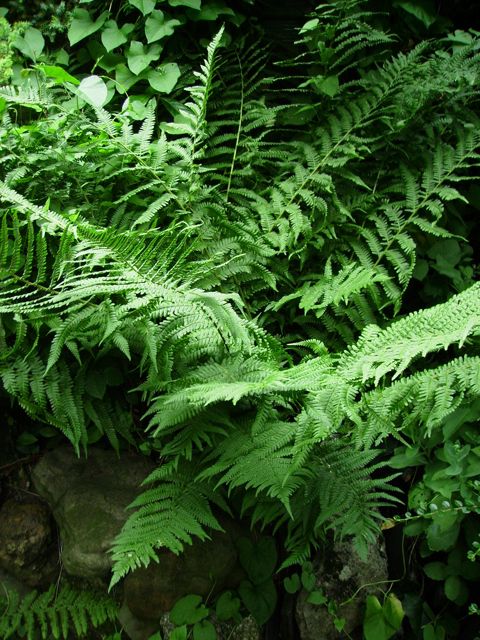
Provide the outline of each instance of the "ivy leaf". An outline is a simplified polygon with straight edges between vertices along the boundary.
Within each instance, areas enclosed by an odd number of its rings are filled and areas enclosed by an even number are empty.
[[[153,10],[156,4],[155,0],[129,0],[129,4],[137,8],[144,16],[150,14]]]
[[[300,578],[298,574],[294,574],[291,576],[285,578],[283,582],[285,590],[287,591],[287,593],[293,594],[299,591],[301,586]]]
[[[254,544],[250,539],[243,537],[238,542],[239,560],[252,582],[256,584],[262,583],[271,577],[275,569],[277,559],[277,555],[274,538],[268,537],[264,537]]]
[[[135,84],[146,77],[147,73],[137,75],[133,74],[127,67],[125,64],[119,64],[115,69],[115,78],[117,85],[117,91],[122,94],[126,92]]]
[[[168,0],[169,5],[173,7],[178,6],[185,6],[195,10],[200,10],[201,8],[201,0]]]
[[[201,8],[197,15],[192,15],[192,19],[197,21],[198,20],[214,21],[218,19],[222,15],[230,15],[235,16],[235,12],[230,8],[220,2],[211,2]]]
[[[388,632],[387,625],[384,619],[382,606],[376,596],[370,596],[372,595],[366,597],[366,609],[363,628],[365,640],[387,640],[390,636]]]
[[[443,580],[447,577],[448,573],[448,569],[447,565],[438,561],[434,561],[436,562],[431,562],[424,565],[423,569],[425,573],[430,579],[435,580]]]
[[[220,621],[224,621],[229,620],[233,618],[238,614],[240,607],[240,599],[236,597],[233,597],[231,592],[227,591],[222,594],[217,601],[215,610],[216,616]]]
[[[454,602],[458,605],[463,605],[468,599],[469,592],[464,582],[460,577],[456,575],[452,575],[447,578],[444,584],[444,590],[446,597],[450,600]]]
[[[194,624],[203,620],[209,615],[209,610],[202,603],[202,597],[194,594],[190,594],[179,599],[175,604],[170,612],[170,621],[177,626],[185,624]]]
[[[110,20],[106,22],[104,30],[102,31],[101,38],[102,43],[107,51],[109,52],[115,48],[127,42],[127,37],[123,32],[118,26],[115,20]]]
[[[415,2],[407,1],[401,1],[396,3],[396,6],[398,6],[408,13],[414,16],[423,23],[426,28],[428,28],[437,20],[436,11],[433,2],[430,0],[415,0]]]
[[[327,77],[320,77],[315,81],[315,85],[320,92],[330,97],[334,97],[338,93],[339,89],[339,81],[338,76],[329,76]]]
[[[402,604],[395,594],[391,593],[387,597],[382,609],[384,617],[387,623],[393,630],[398,631],[401,627],[402,623],[405,613],[403,609]]]
[[[175,63],[166,63],[157,67],[157,69],[149,71],[147,77],[151,87],[160,93],[170,93],[175,86],[181,74],[178,65]]]
[[[82,80],[77,90],[79,96],[89,104],[95,107],[100,107],[106,102],[108,95],[108,89],[103,79],[96,75],[92,75]]]
[[[272,615],[276,606],[277,596],[273,580],[269,579],[263,583],[255,585],[246,580],[242,581],[239,587],[238,591],[245,605],[260,626],[264,624]]]
[[[68,31],[68,40],[72,46],[99,30],[102,27],[106,20],[108,15],[108,11],[104,11],[95,21],[93,21],[88,11],[77,7],[73,12],[73,18]]]
[[[169,640],[187,640],[188,630],[187,626],[183,625],[175,628],[170,632],[169,636]]]
[[[176,26],[182,23],[176,19],[166,19],[164,13],[159,10],[155,10],[147,19],[145,25],[145,33],[148,43],[156,41],[173,34]]]
[[[65,82],[69,82],[72,84],[77,85],[81,84],[79,80],[71,75],[61,67],[52,65],[38,65],[38,68],[44,73],[46,77],[53,79],[57,84],[61,84]]]
[[[131,41],[127,54],[127,63],[131,72],[137,75],[147,68],[152,61],[158,59],[161,49],[161,45],[154,45],[147,47],[138,41]]]
[[[321,590],[315,590],[310,593],[307,599],[307,602],[314,605],[322,605],[327,603],[327,597],[325,596]]]
[[[215,628],[211,622],[207,620],[203,620],[203,621],[195,623],[193,627],[193,640],[217,640],[217,634]]]
[[[19,50],[23,55],[34,61],[36,61],[41,54],[43,50],[45,43],[44,39],[41,33],[37,28],[29,27],[25,32],[23,36],[17,36],[13,44],[13,46]]]

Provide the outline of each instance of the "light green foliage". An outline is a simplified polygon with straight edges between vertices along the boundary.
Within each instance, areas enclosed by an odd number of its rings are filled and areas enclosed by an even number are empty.
[[[444,426],[479,399],[480,290],[468,240],[475,226],[466,213],[473,197],[470,184],[480,161],[480,129],[477,117],[479,58],[477,37],[455,47],[448,38],[401,47],[366,3],[345,1],[321,5],[300,32],[299,55],[270,78],[269,54],[261,40],[245,39],[226,52],[222,47],[226,32],[220,28],[177,101],[160,102],[183,78],[182,65],[163,55],[165,44],[181,27],[176,8],[194,18],[217,19],[222,6],[169,1],[159,9],[151,2],[130,2],[125,15],[135,12],[135,26],[84,6],[76,8],[69,33],[74,46],[91,37],[98,69],[86,75],[62,74],[59,65],[39,64],[14,84],[0,89],[5,111],[1,127],[0,326],[0,374],[5,391],[31,415],[62,430],[79,452],[102,433],[120,453],[128,441],[162,462],[150,477],[113,549],[115,583],[131,570],[157,559],[156,548],[167,547],[175,552],[220,526],[216,513],[236,505],[254,524],[283,530],[286,550],[283,566],[304,562],[330,531],[339,536],[354,535],[360,552],[377,539],[384,507],[396,508],[402,499],[393,482],[398,468],[426,465],[422,486],[435,505],[438,493],[477,495],[476,444]],[[443,511],[419,526],[432,550],[451,552],[464,513],[448,516]],[[246,605],[264,623],[275,604],[270,574],[263,581],[250,575],[240,592]],[[371,603],[371,619],[382,619],[386,638],[401,624],[389,600]],[[114,92],[144,82],[119,111],[105,108]],[[390,473],[387,452],[393,438],[414,450],[397,450]],[[450,579],[447,597],[454,596],[457,583]],[[161,103],[171,115],[158,117]]]
[[[6,592],[2,589],[0,593],[0,605],[2,612],[0,619],[0,636],[5,640],[9,638],[20,637],[32,640],[39,638],[46,640],[52,638],[56,640],[70,638],[72,632],[79,638],[89,638],[92,628],[96,628],[109,621],[115,621],[117,613],[118,606],[113,599],[102,594],[91,591],[78,591],[68,586],[64,586],[57,591],[54,584],[46,592],[40,593],[33,591],[22,599],[16,592],[10,591]]]

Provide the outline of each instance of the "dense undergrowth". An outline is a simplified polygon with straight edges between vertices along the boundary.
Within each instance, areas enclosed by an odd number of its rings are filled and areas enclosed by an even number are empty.
[[[480,524],[480,377],[480,287],[477,276],[480,140],[478,101],[480,59],[478,33],[437,12],[428,2],[397,2],[384,14],[374,2],[343,0],[291,11],[273,33],[264,8],[246,20],[255,4],[168,0],[119,2],[59,3],[52,15],[46,4],[35,13],[14,2],[0,23],[1,87],[0,373],[4,394],[42,425],[14,433],[19,453],[43,448],[66,437],[82,456],[90,444],[102,440],[120,452],[131,446],[160,462],[113,548],[113,585],[135,567],[154,561],[160,545],[176,551],[218,527],[218,510],[230,511],[279,536],[283,546],[279,568],[304,563],[328,536],[353,536],[362,554],[384,529],[402,562],[393,587],[405,611],[404,638],[475,638]]]

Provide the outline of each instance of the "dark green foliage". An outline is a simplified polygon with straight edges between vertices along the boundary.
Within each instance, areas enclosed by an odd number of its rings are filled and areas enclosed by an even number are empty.
[[[157,558],[155,548],[166,546],[175,552],[218,527],[217,510],[238,511],[257,525],[281,532],[285,543],[284,566],[305,560],[331,530],[338,536],[354,535],[361,553],[376,538],[386,510],[398,509],[401,498],[388,462],[391,440],[412,443],[424,465],[423,441],[436,436],[453,414],[479,397],[480,291],[471,243],[478,225],[469,212],[480,159],[478,108],[479,48],[476,33],[420,41],[405,43],[367,3],[347,0],[319,6],[298,35],[298,56],[278,66],[258,32],[237,40],[239,45],[224,52],[225,30],[217,32],[185,91],[167,106],[152,88],[144,90],[141,112],[106,110],[101,77],[66,79],[55,67],[40,65],[21,80],[1,89],[2,203],[0,241],[1,376],[5,391],[30,414],[61,429],[80,452],[100,433],[120,452],[128,441],[159,461],[114,547],[114,584],[130,570]]]

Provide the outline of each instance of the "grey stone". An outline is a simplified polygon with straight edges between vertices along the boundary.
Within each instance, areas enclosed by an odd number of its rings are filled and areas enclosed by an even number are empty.
[[[124,581],[124,595],[126,604],[135,616],[146,619],[159,619],[162,614],[170,610],[178,599],[187,594],[196,594],[204,597],[208,596],[212,597],[224,590],[237,587],[244,575],[238,564],[235,539],[244,535],[244,529],[232,522],[222,518],[221,522],[226,532],[211,532],[211,539],[203,542],[197,540],[192,546],[186,546],[184,552],[178,556],[167,550],[158,551],[159,563],[152,562],[147,568],[141,568],[127,575]]]
[[[32,478],[36,491],[49,503],[59,528],[61,543],[63,567],[68,574],[88,578],[106,577],[111,570],[112,562],[109,550],[115,537],[120,531],[128,515],[126,508],[138,494],[140,484],[153,469],[153,465],[147,458],[135,454],[125,453],[119,459],[114,451],[90,447],[87,458],[78,458],[71,447],[62,447],[46,453],[33,470]]]
[[[118,619],[122,625],[122,629],[130,640],[148,640],[159,628],[158,622],[139,619],[134,616],[125,604],[123,604],[118,613]]]
[[[217,640],[262,640],[261,632],[256,622],[251,615],[241,620],[241,622],[236,624],[231,622],[219,622],[214,615],[210,615],[209,619],[214,626],[217,636]],[[163,638],[168,638],[170,634],[174,629],[174,625],[170,622],[169,613],[166,613],[161,616],[159,625]],[[132,640],[137,640],[136,638],[132,638]],[[141,637],[138,640],[143,640]]]
[[[44,586],[56,577],[56,550],[54,543],[50,511],[46,505],[38,501],[32,501],[20,502],[12,498],[4,503],[0,510],[0,567],[12,575],[31,587]]]
[[[261,632],[258,625],[255,620],[252,616],[248,616],[242,620],[239,624],[235,626],[226,640],[261,640]]]
[[[377,545],[370,545],[366,560],[362,560],[355,549],[351,539],[335,543],[314,563],[316,579],[315,589],[322,589],[325,596],[338,605],[345,603],[338,609],[337,616],[345,619],[344,636],[335,628],[333,618],[328,612],[326,606],[315,605],[307,602],[309,592],[303,591],[298,596],[296,607],[296,618],[300,633],[301,640],[337,640],[352,632],[362,624],[365,598],[368,594],[380,593],[388,581],[388,573],[386,557],[383,544],[380,540]]]

